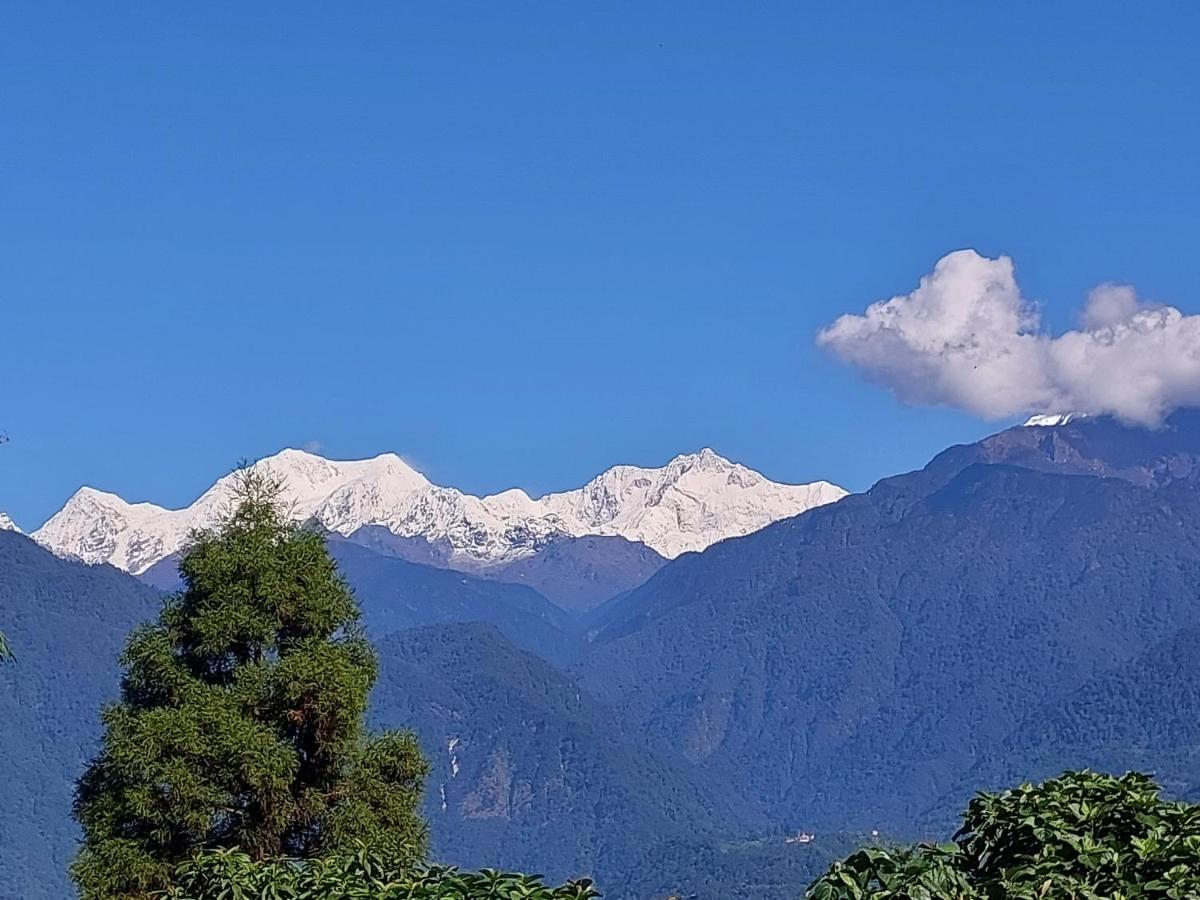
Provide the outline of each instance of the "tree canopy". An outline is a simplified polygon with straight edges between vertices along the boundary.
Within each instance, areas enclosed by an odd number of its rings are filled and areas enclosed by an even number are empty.
[[[1200,896],[1200,805],[1165,801],[1150,778],[1133,772],[1120,777],[1086,771],[1066,774],[1036,787],[1028,784],[997,794],[981,794],[971,801],[953,843],[890,849],[864,848],[838,863],[808,889],[807,900],[993,900],[997,898],[1040,900],[1181,900]]]
[[[319,535],[293,524],[278,503],[282,484],[260,471],[245,468],[238,474],[236,497],[221,528],[196,534],[180,565],[184,588],[166,602],[157,621],[137,630],[125,646],[121,698],[102,713],[105,733],[101,750],[78,783],[75,808],[85,839],[71,871],[84,900],[128,900],[166,888],[175,866],[207,848],[238,848],[253,860],[320,857],[366,844],[392,865],[407,865],[423,858],[427,836],[417,809],[426,766],[414,737],[403,731],[367,736],[362,721],[376,675],[376,656],[360,631],[358,608]]]

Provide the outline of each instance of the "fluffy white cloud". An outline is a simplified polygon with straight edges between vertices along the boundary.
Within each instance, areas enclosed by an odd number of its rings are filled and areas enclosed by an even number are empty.
[[[871,304],[862,315],[845,315],[820,332],[817,342],[895,393],[904,403],[947,405],[990,419],[1028,413],[1110,414],[1131,423],[1155,426],[1175,407],[1200,405],[1200,316],[1186,316],[1175,308],[1144,303],[1128,285],[1103,284],[1092,290],[1081,316],[1081,328],[1053,337],[1043,330],[1037,306],[1021,296],[1009,257],[989,259],[971,250],[960,250],[943,257],[912,293]]]

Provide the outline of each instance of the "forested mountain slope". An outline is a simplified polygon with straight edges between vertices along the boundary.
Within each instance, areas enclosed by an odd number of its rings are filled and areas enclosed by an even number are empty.
[[[989,752],[971,769],[956,792],[961,797],[972,791],[999,787],[1021,778],[1040,779],[1056,775],[1071,767],[1119,773],[1132,770],[1150,772],[1170,795],[1190,799],[1200,798],[1200,628],[1187,628],[1116,668],[1102,672],[1065,697],[1031,711],[1009,736]]]
[[[395,535],[382,526],[368,525],[349,535],[350,540],[384,555],[395,556],[413,562],[460,570],[487,580],[526,585],[536,590],[561,607],[573,611],[584,611],[594,608],[610,598],[640,585],[668,561],[645,544],[614,535],[560,536],[546,540],[535,554],[508,561],[481,566],[467,566],[461,560],[455,561],[424,540]]]
[[[774,822],[793,827],[873,829],[913,823],[932,797],[947,795],[983,753],[1006,738],[1029,714],[1200,621],[1200,489],[1183,473],[1155,479],[1151,488],[1120,479],[1066,475],[1005,464],[981,464],[979,447],[954,449],[962,469],[944,454],[920,472],[885,480],[867,492],[673,562],[643,586],[598,612],[592,647],[576,669],[583,686],[614,705],[654,750],[728,780]],[[1187,442],[1170,432],[1159,447],[1138,432],[1137,467],[1154,458],[1179,458]],[[1124,457],[1111,465],[1131,470]]]
[[[556,879],[585,874],[600,877],[609,897],[655,847],[668,840],[701,842],[747,831],[751,824],[722,785],[700,785],[692,777],[691,766],[666,763],[625,737],[620,721],[563,674],[533,654],[519,650],[490,625],[474,624],[423,627],[395,634],[380,643],[381,677],[373,696],[373,719],[379,727],[408,727],[416,731],[433,766],[426,793],[426,811],[432,827],[434,853],[439,859],[470,867],[499,866],[534,869]]]
[[[488,581],[458,572],[436,568],[381,555],[344,540],[330,538],[329,549],[360,604],[368,634],[376,641],[397,631],[411,627],[441,623],[480,622],[492,624],[516,644],[557,662],[571,658],[576,650],[573,617],[530,587]]]
[[[158,612],[159,593],[109,566],[88,566],[59,559],[24,536],[11,531],[0,531],[0,621],[17,658],[14,664],[0,666],[0,816],[0,896],[28,900],[59,900],[72,895],[66,879],[67,865],[74,851],[77,832],[71,813],[72,791],[85,759],[94,753],[99,734],[100,706],[117,695],[119,674],[117,659],[128,632]]]
[[[427,624],[476,621],[492,623],[516,643],[554,660],[566,660],[576,652],[576,618],[530,587],[493,581],[443,568],[408,561],[380,549],[331,534],[327,536],[328,547],[362,607],[364,626],[375,641],[398,630]],[[179,589],[178,554],[174,554],[146,570],[138,579],[167,591]]]

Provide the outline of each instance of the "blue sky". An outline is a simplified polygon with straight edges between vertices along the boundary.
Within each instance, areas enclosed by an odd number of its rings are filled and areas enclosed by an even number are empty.
[[[706,445],[783,480],[830,479],[855,489],[999,427],[946,409],[908,408],[814,346],[815,332],[840,314],[912,289],[940,256],[962,246],[1014,257],[1020,282],[1054,328],[1068,328],[1089,287],[1102,280],[1134,281],[1142,293],[1194,313],[1200,143],[1196,5],[1048,4],[508,4],[42,4],[8,8],[0,41],[0,290],[5,380],[0,402],[0,507],[33,528],[83,483],[169,504],[184,504],[239,459],[315,442],[334,458],[399,451],[436,480],[480,493],[519,484],[534,493],[574,486],[614,462],[653,464]]]

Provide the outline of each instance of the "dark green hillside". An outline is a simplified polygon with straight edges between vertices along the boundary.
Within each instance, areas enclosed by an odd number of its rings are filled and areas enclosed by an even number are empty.
[[[0,617],[17,662],[0,666],[0,774],[0,897],[27,900],[59,900],[70,895],[66,874],[78,832],[71,816],[72,789],[86,759],[94,752],[100,731],[100,705],[116,696],[119,676],[117,657],[129,631],[159,611],[159,593],[110,567],[62,561],[18,533],[4,531],[0,533]]]
[[[885,481],[868,492],[674,562],[643,586],[604,611],[593,647],[576,669],[584,686],[614,705],[657,752],[725,779],[778,825],[797,828],[869,830],[900,827],[953,787],[978,759],[1035,709],[1078,688],[1094,676],[1199,621],[1200,489],[1185,479],[1151,490],[1121,480],[1049,474],[1011,466],[973,464],[955,474],[924,472]]]
[[[420,625],[461,621],[492,622],[515,643],[553,660],[565,660],[576,654],[575,617],[529,586],[504,583],[406,559],[389,553],[383,538],[367,543],[328,534],[327,545],[362,606],[365,626],[375,640],[399,630]],[[148,569],[138,579],[164,590],[175,591],[182,585],[178,574],[179,554],[173,554]],[[359,533],[388,534],[385,530],[374,526]]]
[[[574,617],[528,586],[492,582],[458,572],[418,564],[380,554],[344,540],[329,539],[329,549],[362,607],[364,625],[375,640],[400,630],[417,626],[456,622],[483,622],[492,624],[516,644],[552,661],[565,661],[577,654]]]
[[[868,837],[838,833],[813,835],[810,843],[797,840],[798,836],[779,833],[766,838],[721,840],[705,842],[677,839],[651,845],[632,871],[626,872],[620,888],[629,899],[683,897],[689,900],[725,900],[744,897],[756,900],[797,900],[805,887],[823,872],[832,860],[872,840]]]
[[[464,571],[483,579],[531,587],[567,611],[583,611],[592,609],[611,597],[639,586],[668,561],[645,544],[616,536],[591,535],[580,537],[559,536],[539,546],[537,553],[506,562],[482,566],[469,564],[454,557],[446,545],[432,544],[424,539],[394,535],[383,526],[369,525],[358,529],[345,539],[387,556],[393,556],[413,562]]]
[[[380,643],[381,676],[373,697],[373,722],[380,728],[404,722],[418,734],[434,770],[427,781],[426,804],[435,858],[467,867],[500,866],[544,872],[553,880],[594,874],[613,900],[622,896],[617,889],[652,846],[667,840],[705,841],[747,826],[731,812],[721,784],[699,786],[690,778],[687,766],[668,765],[623,737],[619,722],[569,679],[532,654],[518,650],[495,629],[485,625],[427,626],[394,635]]]
[[[612,597],[641,585],[668,561],[646,545],[617,536],[562,537],[551,542],[534,555],[478,571],[479,576],[490,580],[529,585],[565,609],[580,612],[592,609]]]
[[[957,793],[960,799],[974,789],[995,788],[1022,779],[1040,780],[1074,766],[1109,772],[1150,771],[1169,796],[1200,799],[1200,628],[1188,628],[1114,669],[1100,673],[1065,698],[1033,710],[1002,743],[987,753],[965,778]]]

